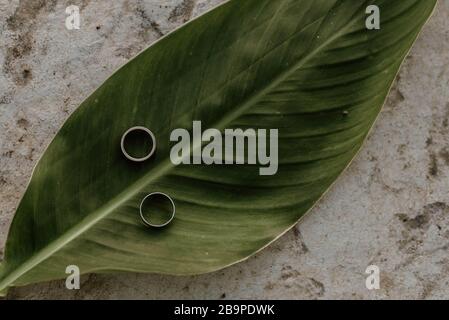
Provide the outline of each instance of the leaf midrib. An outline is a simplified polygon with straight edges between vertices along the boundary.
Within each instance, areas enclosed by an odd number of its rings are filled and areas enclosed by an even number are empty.
[[[83,219],[56,240],[51,243],[22,263],[13,271],[9,273],[0,281],[0,292],[7,288],[23,275],[33,268],[52,256],[62,248],[95,225],[104,218],[113,212],[143,189],[147,185],[156,180],[175,167],[168,158],[154,169],[131,185],[112,200],[96,210],[91,214]],[[358,20],[351,17],[348,23],[336,32],[330,37],[301,59],[290,68],[283,71],[271,82],[267,86],[239,105],[232,111],[223,117],[222,120],[217,122],[213,127],[220,130],[225,128],[225,126],[242,114],[262,97],[280,84],[292,74],[303,66],[324,48],[337,39]],[[201,141],[195,141],[188,155],[190,157],[191,153],[202,145]],[[332,9],[330,9],[324,19]],[[278,46],[283,45],[281,42]]]

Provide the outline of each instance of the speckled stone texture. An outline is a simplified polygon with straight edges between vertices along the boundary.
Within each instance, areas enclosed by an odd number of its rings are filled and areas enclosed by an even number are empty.
[[[215,273],[192,277],[127,274],[83,276],[80,291],[68,291],[61,281],[13,289],[7,297],[11,299],[63,298],[90,299],[105,298],[170,299],[247,298],[288,299],[347,298],[351,299],[408,298],[449,298],[449,11],[449,0],[441,0],[433,17],[425,28],[402,69],[385,107],[369,139],[350,167],[306,218],[295,228],[268,248],[245,262]],[[0,0],[0,251],[4,246],[9,224],[35,164],[63,122],[73,110],[115,70],[148,45],[171,30],[222,1],[218,0],[130,0],[108,1],[72,0]],[[81,30],[68,31],[65,27],[65,8],[73,3],[81,8]],[[365,286],[365,269],[372,264],[379,266],[381,273],[381,290],[368,291]]]

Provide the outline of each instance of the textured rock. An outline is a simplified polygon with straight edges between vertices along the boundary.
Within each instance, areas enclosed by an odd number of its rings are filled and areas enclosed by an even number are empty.
[[[443,0],[407,60],[373,131],[364,147],[351,166],[313,210],[297,227],[268,248],[249,260],[216,273],[193,277],[177,277],[129,274],[111,275],[92,275],[83,277],[81,290],[75,292],[66,290],[62,281],[41,284],[11,290],[8,298],[193,298],[311,298],[449,298],[449,195],[449,0]],[[81,0],[40,0],[32,1],[0,0],[0,192],[0,251],[4,246],[8,227],[35,164],[62,123],[81,101],[119,67],[154,40],[221,1],[179,0],[126,0],[113,2]],[[81,30],[68,31],[65,27],[65,8],[72,3],[81,8]],[[365,286],[365,269],[372,264],[379,266],[381,273],[381,290],[368,291]]]

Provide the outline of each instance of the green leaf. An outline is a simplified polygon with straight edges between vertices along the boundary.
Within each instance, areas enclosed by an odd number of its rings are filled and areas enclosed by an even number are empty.
[[[5,259],[0,276],[0,291],[16,286],[65,277],[66,265],[80,266],[82,273],[128,271],[183,275],[211,272],[243,260],[266,246],[291,228],[315,203],[348,165],[361,146],[378,114],[401,64],[435,6],[436,0],[276,0],[231,0],[172,33],[143,52],[120,69],[88,98],[67,121],[58,133],[35,168],[32,179],[15,215],[7,241]],[[201,120],[204,128],[279,128],[279,170],[275,176],[260,176],[257,165],[173,165],[170,160],[170,132],[176,128],[191,128],[193,120]],[[139,204],[145,195],[155,191],[168,193],[176,202],[177,216],[169,227],[158,230],[146,228],[139,219]],[[137,164],[125,159],[120,150],[120,138],[128,128],[139,125],[150,128],[157,137],[157,154],[149,161]],[[381,30],[366,30],[366,7],[371,4],[379,5],[381,14]]]

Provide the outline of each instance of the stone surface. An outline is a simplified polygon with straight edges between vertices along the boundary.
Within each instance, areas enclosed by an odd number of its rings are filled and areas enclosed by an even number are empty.
[[[59,298],[91,299],[96,298],[187,298],[191,299],[220,298],[286,298],[290,299],[345,298],[355,299],[402,298],[449,298],[449,26],[449,0],[443,0],[426,27],[407,60],[373,131],[361,152],[349,168],[313,210],[299,225],[268,248],[247,261],[215,273],[192,277],[175,277],[137,274],[93,275],[83,277],[81,291],[67,291],[62,281],[40,284],[11,290],[8,297],[12,299]],[[133,0],[113,1],[65,0],[38,0],[34,1],[0,0],[0,222],[0,251],[4,246],[8,227],[35,164],[62,123],[81,101],[121,65],[153,41],[193,17],[221,2],[217,0]],[[81,30],[68,31],[65,27],[65,9],[70,3],[81,7]],[[372,264],[379,266],[381,273],[381,290],[368,291],[365,286],[365,269]]]

